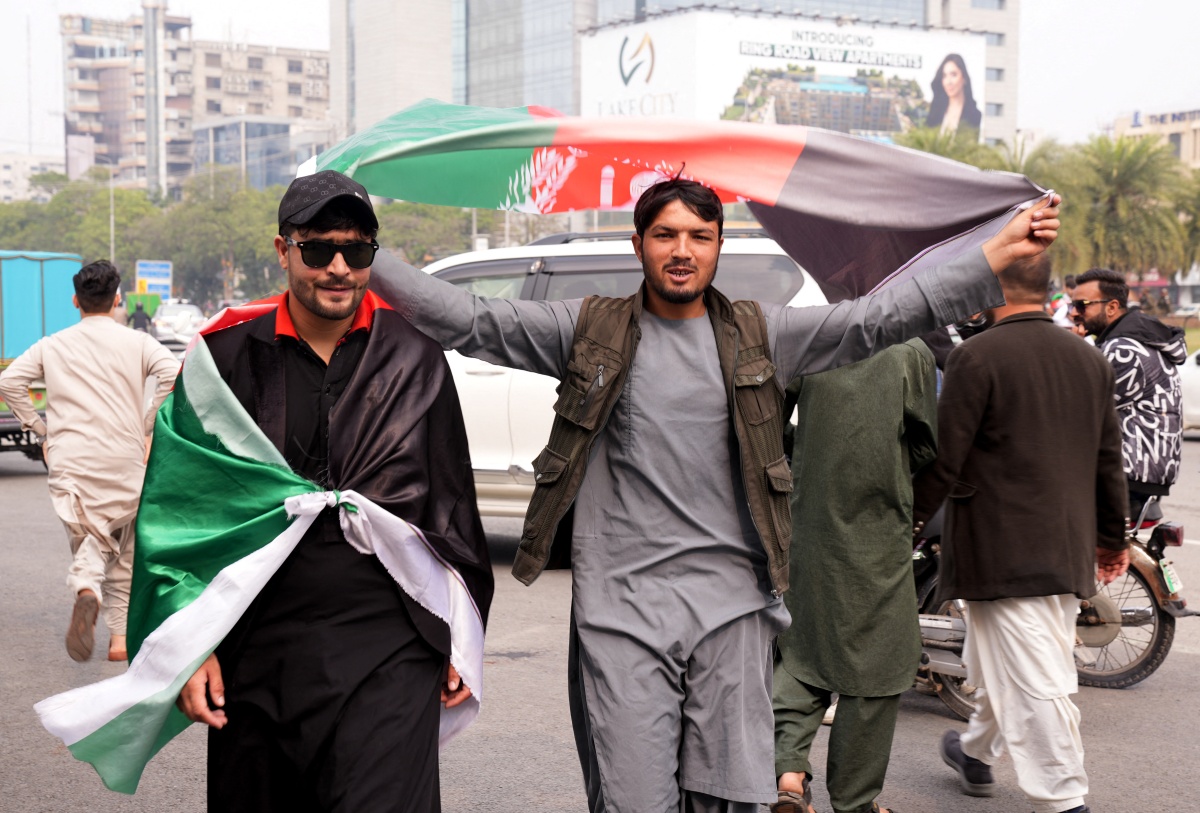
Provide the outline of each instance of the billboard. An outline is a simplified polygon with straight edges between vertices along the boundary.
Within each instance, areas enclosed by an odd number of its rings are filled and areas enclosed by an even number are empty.
[[[812,126],[884,140],[918,125],[982,133],[985,107],[986,41],[983,34],[882,25],[839,24],[831,21],[698,10],[600,30],[581,37],[581,114],[585,116],[667,116],[706,120],[719,119]]]

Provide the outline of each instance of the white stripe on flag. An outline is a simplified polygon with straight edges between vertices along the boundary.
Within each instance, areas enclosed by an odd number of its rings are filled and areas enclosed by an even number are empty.
[[[116,677],[68,691],[42,701],[34,706],[46,729],[70,746],[92,734],[124,712],[166,690],[195,662],[211,653],[236,623],[262,588],[295,547],[316,517],[327,505],[326,493],[313,493],[287,500],[288,511],[297,517],[285,531],[264,547],[223,569],[192,603],[173,614],[148,636],[126,672]],[[163,710],[164,720],[172,705],[171,700]]]
[[[442,707],[439,742],[443,745],[471,725],[478,713],[483,694],[484,631],[481,616],[459,573],[437,555],[420,530],[353,491],[340,492],[343,509],[340,514],[341,526],[349,543],[361,553],[376,555],[392,577],[407,594],[449,626],[451,635],[451,662],[472,693],[467,701],[453,708]],[[345,508],[347,503],[357,508],[354,512]]]

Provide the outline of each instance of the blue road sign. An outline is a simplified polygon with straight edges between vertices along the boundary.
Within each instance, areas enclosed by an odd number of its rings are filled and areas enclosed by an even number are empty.
[[[140,293],[158,294],[164,298],[170,298],[172,290],[173,263],[169,261],[139,260],[135,264],[136,274],[135,290]]]

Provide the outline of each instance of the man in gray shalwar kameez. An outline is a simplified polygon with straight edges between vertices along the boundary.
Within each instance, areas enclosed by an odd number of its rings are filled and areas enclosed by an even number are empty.
[[[573,579],[571,679],[572,714],[591,812],[604,813],[751,812],[775,798],[771,694],[772,644],[790,618],[770,575],[775,571],[737,461],[749,454],[734,435],[745,427],[746,415],[733,414],[715,326],[706,315],[722,239],[722,210],[715,193],[694,182],[674,180],[649,188],[636,204],[634,245],[647,281],[633,301],[633,347],[606,383],[602,364],[579,402],[621,386],[611,414],[597,425],[575,501],[571,538]],[[875,296],[806,310],[763,304],[770,358],[756,379],[780,388],[797,375],[845,364],[1001,301],[993,272],[1015,257],[1039,253],[1054,236],[1056,209],[1022,213],[981,251]],[[582,363],[575,330],[586,301],[533,302],[479,298],[381,255],[371,284],[414,325],[448,348],[483,360],[564,379],[555,425],[573,405],[564,398]],[[548,479],[568,475],[548,457],[555,435],[534,468]],[[526,537],[545,519],[531,508]]]

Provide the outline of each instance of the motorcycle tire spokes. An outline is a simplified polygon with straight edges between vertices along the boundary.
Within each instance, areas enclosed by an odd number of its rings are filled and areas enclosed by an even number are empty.
[[[1175,619],[1158,606],[1152,589],[1140,571],[1131,568],[1127,573],[1107,586],[1099,586],[1098,596],[1088,602],[1089,606],[1081,610],[1077,627],[1079,641],[1076,659],[1080,685],[1107,688],[1124,688],[1142,681],[1156,670],[1166,657],[1174,637]]]
[[[968,720],[975,709],[974,697],[978,689],[963,678],[955,676],[936,673],[931,676],[935,682],[937,694],[951,711],[964,720]],[[938,609],[938,614],[954,617],[965,618],[967,611],[965,602],[945,601]]]

